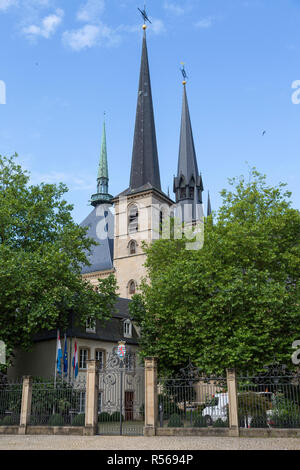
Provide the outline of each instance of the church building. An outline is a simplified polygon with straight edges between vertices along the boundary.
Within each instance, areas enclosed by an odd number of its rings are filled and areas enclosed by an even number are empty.
[[[115,350],[119,341],[125,341],[129,353],[134,357],[138,348],[138,331],[131,320],[128,307],[131,298],[136,292],[141,279],[146,276],[145,263],[146,257],[142,247],[143,240],[148,243],[160,237],[162,224],[165,218],[180,208],[182,212],[188,207],[188,221],[193,224],[199,216],[198,208],[203,206],[203,181],[198,169],[186,88],[186,80],[184,79],[179,153],[177,171],[173,186],[175,201],[162,191],[159,164],[146,35],[146,25],[144,25],[138,94],[129,186],[118,195],[112,196],[109,192],[109,176],[105,121],[103,127],[100,159],[97,177],[97,192],[90,197],[92,209],[81,225],[88,228],[87,236],[97,242],[88,255],[90,265],[82,268],[82,276],[96,286],[99,278],[104,278],[112,274],[116,277],[119,297],[117,301],[115,312],[105,327],[98,325],[87,325],[84,332],[70,326],[66,333],[69,358],[73,357],[75,340],[79,354],[79,373],[85,372],[87,367],[86,359],[98,359],[103,368],[109,354]],[[35,339],[33,350],[29,352],[17,352],[14,363],[9,372],[11,378],[23,375],[50,376],[54,373],[56,350],[56,331],[38,335]],[[207,215],[211,215],[211,206],[208,194]],[[71,379],[73,374],[70,369],[68,373]]]

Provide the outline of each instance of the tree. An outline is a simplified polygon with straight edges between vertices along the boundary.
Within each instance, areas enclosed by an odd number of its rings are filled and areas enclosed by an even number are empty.
[[[116,298],[116,282],[114,276],[101,280],[96,290],[81,277],[82,266],[88,264],[86,254],[94,242],[86,237],[86,230],[73,222],[71,215],[72,207],[62,198],[67,189],[63,184],[55,185],[49,184],[29,185],[29,176],[16,162],[16,155],[10,158],[0,157],[0,337],[6,344],[8,359],[16,347],[24,349],[30,348],[34,334],[41,330],[66,329],[71,311],[75,316],[75,321],[84,326],[88,318],[104,321],[110,318]]]
[[[146,247],[148,280],[143,281],[140,292],[133,300],[131,312],[141,329],[141,355],[158,357],[161,371],[172,373],[190,361],[208,373],[224,374],[226,368],[234,367],[242,371],[258,371],[275,360],[291,364],[292,346],[293,341],[300,338],[300,303],[299,286],[300,264],[300,213],[291,207],[290,193],[284,190],[284,183],[272,188],[267,185],[265,177],[252,168],[249,183],[243,178],[228,180],[233,189],[221,191],[223,202],[213,224],[211,216],[205,219],[205,241],[202,250],[190,251],[185,249],[185,240],[158,240]]]

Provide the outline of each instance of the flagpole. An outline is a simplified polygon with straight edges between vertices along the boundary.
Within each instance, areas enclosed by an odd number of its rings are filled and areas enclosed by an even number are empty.
[[[58,352],[58,343],[59,333],[59,329],[57,329],[57,333],[56,348],[56,355],[55,366],[54,383],[54,389],[56,389],[56,384],[57,368]],[[55,413],[55,406],[53,401],[53,412],[52,410],[53,416]]]
[[[54,388],[56,388],[56,384],[57,368],[58,352],[58,341],[59,333],[59,329],[57,329],[57,333],[56,350],[56,355],[55,366],[54,383]]]

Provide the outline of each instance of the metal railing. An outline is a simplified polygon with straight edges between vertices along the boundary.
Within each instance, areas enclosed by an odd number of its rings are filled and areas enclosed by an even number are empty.
[[[84,426],[85,422],[85,403],[86,385],[85,378],[79,378],[72,382],[61,380],[56,381],[52,378],[47,380],[35,378],[32,385],[32,398],[30,422],[29,424],[33,426],[37,425],[58,426]]]
[[[244,376],[238,377],[237,383],[238,399],[238,408],[239,426],[245,428],[300,428],[300,375],[271,375],[273,373],[259,376]]]
[[[160,378],[158,384],[158,419],[160,427],[206,427],[210,426],[217,427],[228,427],[228,398],[226,378],[220,377],[204,377],[199,370],[190,364],[187,368],[181,370],[176,378]]]
[[[22,378],[18,381],[2,383],[0,385],[0,426],[19,425],[22,399]]]

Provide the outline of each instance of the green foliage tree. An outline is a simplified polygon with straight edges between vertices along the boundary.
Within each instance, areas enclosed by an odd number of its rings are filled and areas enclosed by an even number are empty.
[[[49,184],[29,185],[29,175],[17,164],[15,155],[9,158],[0,156],[0,339],[6,343],[8,359],[15,348],[29,349],[32,343],[33,336],[40,331],[67,327],[70,311],[75,315],[75,322],[84,326],[88,318],[104,321],[110,318],[116,298],[116,282],[113,276],[99,282],[97,291],[87,282],[83,280],[80,273],[83,265],[88,264],[86,255],[94,242],[86,237],[86,230],[73,222],[71,214],[72,207],[62,197],[68,191],[64,184],[55,185]]]
[[[205,241],[202,250],[192,251],[185,249],[186,240],[161,239],[146,247],[148,280],[143,281],[139,294],[135,296],[130,311],[141,329],[141,355],[158,357],[161,373],[173,373],[190,360],[207,373],[224,374],[226,368],[234,367],[242,371],[258,372],[274,361],[291,364],[292,346],[293,341],[300,338],[300,301],[299,286],[300,264],[300,212],[291,207],[291,194],[284,189],[284,183],[272,188],[267,185],[265,176],[252,169],[247,182],[244,177],[228,180],[232,188],[221,192],[223,202],[213,223],[211,216],[205,219]]]

